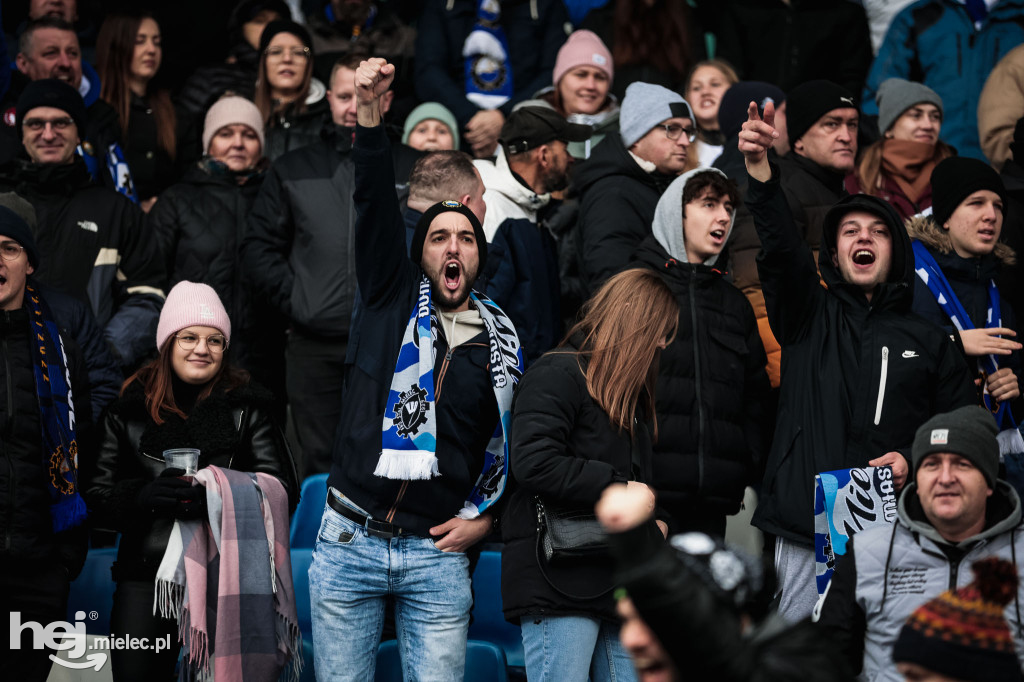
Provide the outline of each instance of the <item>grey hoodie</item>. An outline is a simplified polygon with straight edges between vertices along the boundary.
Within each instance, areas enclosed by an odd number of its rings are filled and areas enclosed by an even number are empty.
[[[663,193],[657,205],[652,223],[652,231],[655,238],[671,257],[680,262],[688,262],[683,226],[683,211],[682,198],[685,187],[691,178],[702,173],[716,173],[727,179],[726,174],[715,168],[699,168],[687,172],[675,179]],[[734,210],[723,248],[731,237],[735,220]],[[717,253],[702,264],[709,266],[714,266],[718,258]]]

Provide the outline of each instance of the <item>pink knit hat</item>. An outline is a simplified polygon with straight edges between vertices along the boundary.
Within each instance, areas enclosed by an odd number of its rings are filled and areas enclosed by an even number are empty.
[[[613,63],[610,51],[596,34],[588,30],[577,30],[570,35],[558,53],[553,73],[552,83],[557,88],[559,82],[566,72],[578,66],[588,65],[593,66],[603,71],[607,74],[609,82],[613,81]]]
[[[231,324],[228,314],[215,290],[209,285],[187,281],[181,281],[172,288],[168,294],[160,315],[156,336],[157,348],[161,349],[168,338],[182,329],[192,326],[206,326],[218,329],[226,338],[230,344]]]
[[[264,123],[259,110],[254,103],[245,98],[237,96],[225,96],[215,102],[209,109],[206,115],[202,136],[202,149],[205,154],[209,149],[210,142],[217,131],[226,126],[236,124],[243,124],[254,130],[260,142],[261,150],[265,146]]]

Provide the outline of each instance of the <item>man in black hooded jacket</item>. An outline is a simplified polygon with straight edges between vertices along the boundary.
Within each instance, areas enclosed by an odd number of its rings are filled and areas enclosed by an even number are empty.
[[[747,202],[762,244],[758,265],[771,327],[783,350],[780,403],[776,429],[754,524],[776,538],[775,560],[781,592],[780,611],[793,621],[809,615],[817,599],[812,541],[814,476],[820,472],[864,466],[890,466],[898,488],[907,479],[909,452],[916,428],[932,415],[976,402],[969,370],[949,336],[933,324],[911,313],[914,274],[912,249],[905,228],[892,207],[877,198],[859,194],[842,199],[825,214],[818,267],[827,289],[820,286],[810,250],[796,229],[780,185],[780,170],[768,161],[766,152],[776,138],[773,104],[766,106],[763,121],[752,102],[738,142],[750,177]]]

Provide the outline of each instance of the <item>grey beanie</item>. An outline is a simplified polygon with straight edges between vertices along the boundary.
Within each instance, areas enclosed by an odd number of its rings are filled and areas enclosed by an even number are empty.
[[[990,487],[994,488],[998,475],[999,460],[998,429],[992,414],[986,409],[978,405],[968,405],[947,413],[935,415],[923,424],[916,432],[911,451],[913,473],[915,477],[924,458],[931,453],[953,453],[967,458],[981,471]]]
[[[690,118],[692,122],[696,121],[690,106],[681,95],[662,86],[641,82],[634,82],[627,87],[620,111],[619,119],[620,135],[624,146],[628,149],[657,125],[670,118]]]
[[[889,78],[881,83],[875,97],[879,112],[878,127],[880,132],[887,132],[901,115],[916,104],[927,103],[935,105],[943,113],[943,105],[941,97],[932,89],[920,83],[897,78]]]

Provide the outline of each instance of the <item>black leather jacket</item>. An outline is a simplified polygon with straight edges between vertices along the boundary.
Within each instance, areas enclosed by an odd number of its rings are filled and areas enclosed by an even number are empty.
[[[195,405],[186,421],[172,414],[159,426],[149,416],[142,387],[135,381],[109,409],[104,422],[103,440],[97,461],[84,487],[93,525],[122,532],[114,575],[115,580],[145,580],[153,578],[165,551],[174,518],[154,515],[139,505],[136,498],[144,485],[158,476],[164,468],[162,450],[174,447],[195,447],[201,450],[199,468],[211,465],[243,471],[269,473],[280,479],[289,496],[290,507],[293,511],[300,495],[295,465],[282,432],[270,416],[272,398],[262,389],[244,386],[227,393],[217,392]]]

